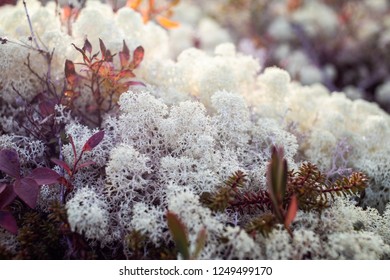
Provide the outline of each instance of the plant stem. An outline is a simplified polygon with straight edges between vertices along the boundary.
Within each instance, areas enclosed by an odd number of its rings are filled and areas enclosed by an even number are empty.
[[[36,38],[32,25],[30,17],[28,12],[27,7],[25,0],[23,0],[23,3],[26,15],[28,22],[31,35],[31,39],[32,39],[35,45],[38,50],[42,50],[41,49]]]

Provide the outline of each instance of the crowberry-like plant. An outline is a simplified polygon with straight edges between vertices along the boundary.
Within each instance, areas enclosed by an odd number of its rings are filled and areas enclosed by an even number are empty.
[[[136,77],[133,71],[139,66],[143,59],[144,55],[144,50],[142,46],[138,46],[133,52],[132,58],[128,48],[124,40],[122,51],[119,52],[120,68],[116,69],[113,59],[115,55],[106,47],[103,41],[99,38],[100,46],[100,52],[93,53],[93,49],[91,43],[86,39],[82,48],[80,48],[73,44],[74,48],[81,53],[84,62],[75,64],[81,66],[80,72],[85,73],[85,75],[78,74],[74,63],[67,59],[65,63],[65,74],[67,85],[64,95],[66,105],[74,109],[73,104],[74,100],[81,94],[80,91],[83,86],[89,89],[95,104],[85,104],[85,111],[89,114],[96,115],[97,120],[92,120],[94,124],[100,126],[102,122],[102,115],[115,107],[120,96],[123,92],[127,91],[130,86],[139,85],[144,85],[142,82],[132,79]],[[78,112],[86,119],[91,119],[81,111]]]

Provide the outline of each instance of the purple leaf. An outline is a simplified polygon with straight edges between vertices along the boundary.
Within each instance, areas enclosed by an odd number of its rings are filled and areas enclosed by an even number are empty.
[[[51,161],[61,167],[71,176],[72,172],[70,168],[67,163],[59,159],[53,158],[51,158]]]
[[[72,184],[64,177],[60,177],[59,180],[60,184],[61,184],[66,187],[67,193],[71,192],[74,188]]]
[[[48,168],[36,168],[26,177],[35,180],[38,185],[48,185],[58,183],[58,180],[61,176],[56,172]]]
[[[77,170],[81,169],[82,168],[87,167],[87,166],[96,164],[96,162],[92,161],[87,161],[77,166]]]
[[[76,45],[72,43],[72,44],[76,50],[80,52],[82,54],[84,62],[87,63],[91,62],[90,61],[86,54],[85,55],[85,51],[84,48],[81,49],[76,46]]]
[[[0,211],[0,226],[2,227],[13,234],[15,234],[16,236],[18,229],[17,224],[15,219],[10,212],[6,211]]]
[[[73,139],[74,138],[70,135],[68,135],[69,141],[71,145],[74,155],[74,161],[77,162],[77,153],[76,149]]]
[[[107,50],[105,45],[103,41],[99,38],[99,39],[100,48],[102,57],[103,61],[105,59]]]
[[[122,51],[119,52],[120,63],[122,68],[126,67],[129,62],[130,56],[129,50],[124,40],[123,41],[123,47]]]
[[[39,109],[41,114],[45,117],[46,117],[55,113],[55,108],[56,102],[52,100],[48,99],[50,100],[44,100],[39,103]]]
[[[39,190],[39,186],[35,180],[28,178],[23,178],[21,179],[17,179],[14,184],[14,190],[17,195],[31,208],[35,208],[37,202]]]
[[[5,149],[0,151],[0,170],[1,170],[7,174],[15,178],[20,178],[20,164],[19,160],[18,155],[15,150],[9,149]]]
[[[0,209],[4,209],[7,206],[16,198],[16,194],[14,193],[12,185],[3,184],[1,185],[0,186]]]
[[[287,179],[288,173],[287,162],[284,156],[284,152],[282,147],[277,147],[273,146],[272,149],[271,159],[268,165],[266,174],[268,191],[273,205],[273,209],[279,222],[283,223],[284,219],[282,211],[281,211],[286,192],[287,186]]]
[[[88,52],[91,53],[92,51],[92,46],[90,42],[89,43],[88,39],[85,39],[84,46],[83,45],[83,50]]]
[[[86,143],[84,144],[83,151],[90,151],[98,145],[102,140],[104,136],[104,131],[99,131],[90,137]]]

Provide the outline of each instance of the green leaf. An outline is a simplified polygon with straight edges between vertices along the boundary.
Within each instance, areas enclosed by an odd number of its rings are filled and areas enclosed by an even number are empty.
[[[196,259],[200,256],[199,255],[203,249],[206,243],[207,235],[207,233],[206,228],[202,228],[202,230],[200,230],[197,236],[196,243],[196,247],[194,252],[192,255],[191,259]]]
[[[186,260],[190,259],[189,246],[188,235],[186,227],[180,219],[176,214],[170,211],[167,211],[166,218],[167,216],[168,227],[175,243],[178,251],[182,256],[182,258]]]
[[[283,201],[286,193],[287,185],[287,162],[284,158],[283,149],[280,147],[272,146],[272,154],[270,163],[268,165],[267,174],[267,183],[268,189],[274,208],[275,213],[280,222],[284,222],[283,216],[281,210],[283,207]]]

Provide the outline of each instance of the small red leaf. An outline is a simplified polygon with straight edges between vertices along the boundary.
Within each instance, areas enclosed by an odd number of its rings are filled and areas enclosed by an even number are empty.
[[[77,153],[75,145],[73,139],[73,137],[69,134],[68,136],[70,144],[71,144],[72,150],[74,154],[74,162],[77,162]]]
[[[108,62],[113,62],[113,59],[114,55],[112,55],[110,50],[107,50],[105,55],[105,59],[104,60]]]
[[[84,43],[83,50],[86,51],[90,53],[92,52],[92,46],[90,42],[89,42],[87,38]]]
[[[51,158],[51,161],[64,169],[68,174],[69,175],[73,174],[72,173],[71,169],[66,162],[63,161],[59,159],[53,158]]]
[[[85,152],[86,151],[90,151],[98,145],[102,140],[104,136],[104,131],[100,131],[91,136],[88,140],[84,145],[82,150]]]
[[[14,193],[12,185],[3,184],[1,185],[0,186],[0,209],[4,209],[7,206],[16,198],[16,194]]]
[[[130,57],[130,53],[128,48],[124,40],[123,41],[123,47],[121,52],[119,52],[120,63],[122,68],[124,68],[128,65]]]
[[[81,169],[82,168],[87,167],[91,165],[95,165],[97,163],[93,161],[87,161],[77,166],[77,170]]]
[[[85,53],[84,46],[83,49],[78,48],[75,44],[72,43],[73,47],[82,54],[84,62],[87,63],[91,62],[90,61],[90,60],[86,54]]]
[[[270,162],[268,163],[266,176],[267,182],[268,192],[270,196],[273,205],[273,209],[279,221],[279,222],[283,223],[284,219],[281,211],[283,202],[285,196],[287,185],[287,171],[288,171],[286,159],[284,157],[283,148],[273,146],[271,152],[272,153]]]
[[[66,60],[65,65],[65,76],[68,83],[71,87],[74,87],[76,85],[78,78],[78,77],[75,70],[75,66],[73,62],[69,60]]]
[[[104,61],[106,54],[106,52],[107,50],[103,41],[99,38],[100,49],[101,51],[102,58]]]
[[[15,219],[11,213],[7,211],[0,211],[0,226],[2,227],[13,234],[17,235],[18,229],[17,224]]]
[[[56,172],[48,168],[36,168],[26,177],[35,180],[38,185],[48,185],[58,183],[58,180],[61,176]]]
[[[15,178],[20,178],[20,164],[17,152],[15,150],[9,149],[5,149],[0,151],[0,170],[11,176]]]
[[[289,227],[291,223],[294,219],[296,215],[298,208],[298,203],[297,199],[295,195],[293,195],[291,199],[289,207],[287,212],[285,218],[284,224],[286,228],[290,228]]]
[[[133,57],[132,64],[134,69],[137,68],[142,61],[144,56],[144,50],[142,46],[138,46],[134,51],[133,53]]]
[[[42,116],[46,117],[51,115],[55,113],[55,108],[56,102],[53,101],[53,100],[47,99],[49,100],[43,100],[43,101],[39,103],[39,110],[42,115]]]
[[[72,191],[74,187],[73,186],[65,177],[61,177],[60,176],[59,181],[60,184],[65,186],[66,188],[66,193],[68,193]]]
[[[35,180],[28,178],[23,178],[15,181],[14,186],[14,190],[17,195],[31,208],[35,208],[37,202],[39,190],[39,186],[36,182]]]
[[[123,84],[127,86],[129,87],[132,86],[147,86],[143,83],[138,81],[129,81]]]
[[[118,79],[116,80],[118,80],[126,78],[134,78],[135,76],[135,74],[130,70],[123,70],[119,72],[116,78]]]

